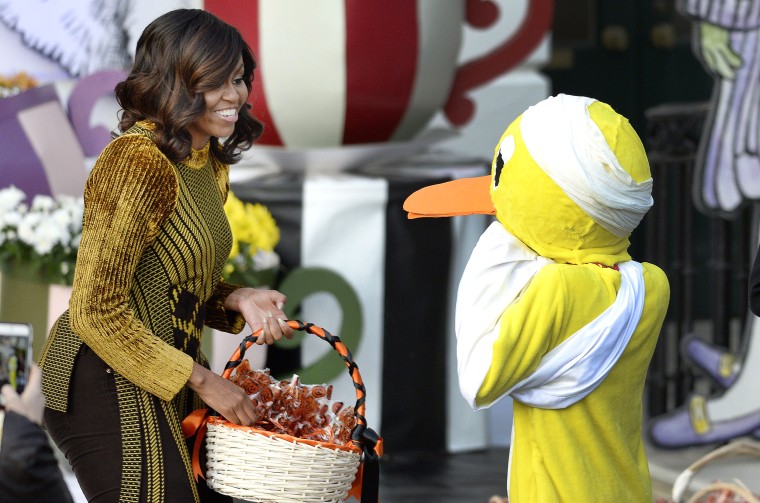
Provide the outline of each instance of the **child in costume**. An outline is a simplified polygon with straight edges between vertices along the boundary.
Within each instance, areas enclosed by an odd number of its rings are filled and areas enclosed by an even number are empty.
[[[666,276],[656,265],[632,261],[628,251],[630,236],[652,204],[650,170],[643,145],[628,121],[606,104],[584,97],[558,95],[529,108],[508,127],[496,148],[490,176],[457,180],[425,188],[411,195],[404,204],[410,218],[487,213],[497,216],[475,246],[460,283],[456,309],[457,356],[460,391],[473,409],[487,408],[508,395],[515,401],[508,481],[510,502],[652,501],[652,489],[642,437],[642,397],[646,374],[667,309],[670,288]]]

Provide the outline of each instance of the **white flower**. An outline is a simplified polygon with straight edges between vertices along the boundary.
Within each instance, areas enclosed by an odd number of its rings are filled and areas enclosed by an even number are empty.
[[[74,222],[72,222],[72,216],[70,212],[63,208],[59,208],[54,210],[50,216],[50,221],[54,223],[58,228],[62,230],[60,240],[61,244],[65,246],[69,245],[72,237],[70,231],[74,226]]]
[[[24,192],[14,186],[10,186],[0,190],[0,215],[17,208],[25,199],[25,195]]]
[[[81,232],[84,207],[83,198],[74,198],[70,196],[60,196],[58,201],[59,203],[59,208],[67,213],[68,217],[68,225],[72,233]]]
[[[58,207],[68,212],[71,216],[73,220],[79,219],[80,221],[83,211],[83,198],[76,198],[69,196],[63,195],[58,197]]]
[[[34,246],[36,239],[36,228],[42,217],[40,214],[34,213],[28,213],[23,215],[17,226],[18,238],[23,242],[32,246]]]
[[[18,228],[18,234],[20,240],[33,248],[38,255],[45,255],[50,253],[55,246],[60,244],[65,246],[70,238],[66,227],[61,225],[54,220],[41,213],[31,212],[23,216]]]
[[[39,239],[37,233],[38,226],[39,226],[43,219],[41,214],[31,212],[23,216],[17,228],[18,233],[18,237],[21,241],[37,250]]]
[[[35,242],[33,245],[35,252],[40,255],[45,255],[51,252],[56,245],[64,244],[62,240],[68,240],[66,229],[62,228],[50,219],[42,219],[37,226],[35,230]]]
[[[71,281],[71,274],[81,238],[83,209],[83,197],[76,198],[69,196],[59,196],[55,198],[39,194],[32,199],[31,207],[26,206],[24,193],[13,186],[0,189],[0,260],[15,262],[24,262],[31,261],[39,266],[40,271],[46,271],[52,281]]]
[[[21,221],[23,215],[19,212],[11,210],[0,214],[0,228],[13,227],[17,227]]]
[[[49,196],[43,195],[36,195],[33,200],[31,208],[31,211],[37,212],[46,213],[50,212],[55,206],[55,202],[53,198]]]
[[[278,267],[280,263],[279,255],[272,251],[258,250],[253,257],[254,269],[257,270],[265,270]]]

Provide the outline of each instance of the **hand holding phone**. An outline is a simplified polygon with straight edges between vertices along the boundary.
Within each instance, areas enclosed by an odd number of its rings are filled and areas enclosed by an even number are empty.
[[[32,328],[30,324],[0,322],[0,387],[8,384],[16,393],[21,394],[26,387],[32,362]],[[0,395],[0,410],[4,408],[4,398]]]
[[[21,396],[9,385],[4,385],[0,391],[0,393],[5,402],[5,411],[12,411],[24,416],[31,421],[37,424],[42,424],[45,400],[41,390],[41,372],[39,368],[36,364],[32,363],[29,369],[29,380]]]

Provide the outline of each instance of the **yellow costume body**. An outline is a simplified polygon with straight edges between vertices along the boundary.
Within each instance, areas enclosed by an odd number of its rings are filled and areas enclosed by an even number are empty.
[[[515,400],[508,484],[510,503],[600,502],[652,502],[651,484],[642,436],[643,407],[642,399],[647,371],[668,306],[669,284],[664,272],[655,265],[634,263],[628,253],[629,236],[651,205],[651,176],[644,148],[629,122],[606,104],[589,99],[559,95],[530,108],[506,129],[496,148],[490,178],[490,197],[497,220],[481,237],[464,272],[458,294],[456,320],[458,369],[461,393],[474,409],[484,408],[509,395]],[[478,194],[488,190],[481,180],[470,179],[466,185],[456,180],[409,197],[405,206],[411,218],[489,212]],[[452,207],[446,192],[458,199]]]
[[[533,162],[520,139],[520,118],[504,133],[517,135],[515,154],[505,165],[499,186],[492,195],[499,221],[517,237],[540,255],[556,261],[538,272],[522,295],[503,312],[489,370],[475,398],[480,406],[491,403],[536,368],[542,356],[593,320],[615,301],[621,280],[620,273],[608,267],[629,259],[627,237],[618,238],[594,222]],[[652,500],[651,485],[641,432],[643,416],[642,397],[647,371],[668,306],[669,286],[665,274],[653,264],[643,264],[646,295],[641,319],[627,347],[610,373],[596,389],[577,403],[563,409],[543,409],[515,402],[509,491],[512,502],[613,501],[647,502]],[[623,166],[637,182],[650,176],[643,148],[625,120],[601,102],[590,105],[590,113]]]
[[[514,401],[513,441],[511,447],[510,502],[613,502],[649,502],[652,497],[648,467],[641,436],[642,414],[641,400],[647,368],[656,343],[668,299],[668,284],[663,272],[652,264],[644,264],[644,277],[647,293],[642,319],[625,352],[603,383],[584,399],[564,409],[540,409]],[[613,302],[620,284],[620,274],[613,270],[589,264],[581,265],[554,264],[544,267],[533,280],[521,298],[504,312],[488,375],[477,395],[480,404],[489,403],[534,369],[540,357],[594,318]]]

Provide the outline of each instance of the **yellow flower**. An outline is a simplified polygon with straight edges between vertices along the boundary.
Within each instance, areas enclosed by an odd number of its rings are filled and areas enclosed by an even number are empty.
[[[249,227],[249,238],[253,248],[266,251],[272,251],[279,241],[280,237],[280,233],[275,221],[271,214],[266,207],[260,204],[248,204],[246,207],[246,217],[253,223],[255,223],[255,228],[253,225]]]
[[[244,248],[248,256],[252,257],[259,251],[266,251],[271,252],[278,243],[280,238],[280,232],[275,220],[269,211],[264,205],[256,203],[244,203],[230,191],[224,208],[228,218],[233,238],[233,243],[230,255],[231,260],[242,253]]]
[[[21,92],[38,86],[39,85],[36,79],[24,72],[21,72],[17,74],[9,76],[0,75],[0,98],[12,96]]]
[[[17,87],[22,90],[26,90],[38,86],[37,80],[25,72],[21,72],[10,76],[0,76],[0,85],[11,87]]]

